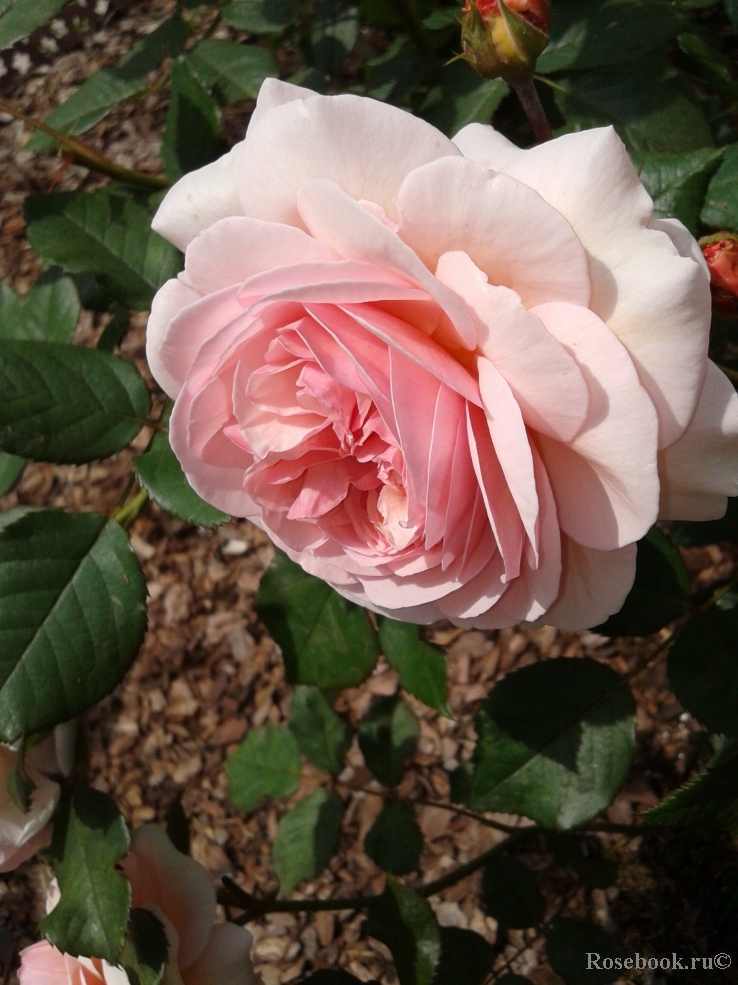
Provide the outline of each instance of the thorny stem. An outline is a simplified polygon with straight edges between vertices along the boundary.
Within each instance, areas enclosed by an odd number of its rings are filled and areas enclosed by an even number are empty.
[[[150,174],[121,167],[83,141],[75,137],[61,133],[48,125],[22,112],[3,100],[0,100],[0,110],[22,121],[33,128],[46,134],[57,142],[72,158],[74,162],[82,165],[92,171],[98,172],[123,183],[136,185],[155,190],[161,190],[170,186],[169,180],[162,175]]]
[[[529,79],[525,82],[512,86],[521,104],[531,126],[536,139],[538,143],[544,143],[553,139],[553,133],[540,99],[533,80]]]

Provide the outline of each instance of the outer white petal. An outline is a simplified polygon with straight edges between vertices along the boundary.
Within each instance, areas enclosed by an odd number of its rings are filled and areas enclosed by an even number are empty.
[[[396,219],[395,199],[404,178],[413,169],[440,157],[460,155],[455,145],[431,125],[395,107],[374,100],[348,94],[327,97],[314,94],[307,98],[293,99],[256,117],[249,127],[244,145],[239,182],[242,212],[250,217],[305,227],[297,208],[297,191],[312,178],[326,178],[338,183],[351,198],[377,203],[391,219]]]
[[[175,380],[162,361],[160,354],[162,344],[171,320],[186,306],[200,300],[201,295],[176,277],[167,281],[159,290],[153,300],[146,331],[146,352],[148,364],[152,374],[158,383],[170,397],[175,398],[181,386],[181,381]]]
[[[240,142],[218,160],[185,175],[170,189],[161,204],[152,222],[152,229],[183,251],[197,234],[218,220],[226,217],[243,214],[238,194],[238,177],[244,142]]]
[[[589,255],[593,294],[590,307],[604,320],[629,351],[660,418],[660,447],[666,447],[680,436],[691,418],[703,378],[711,309],[710,292],[701,264],[683,255],[684,245],[675,246],[673,226],[667,231],[648,227],[652,220],[652,201],[645,191],[621,141],[612,127],[569,134],[514,156],[501,170],[535,189],[569,220]]]
[[[257,985],[257,980],[250,957],[250,951],[253,940],[251,934],[244,928],[231,923],[222,923],[213,927],[205,950],[194,964],[182,974],[184,985]]]
[[[481,164],[493,170],[500,170],[517,155],[523,153],[519,148],[491,126],[477,123],[472,123],[461,129],[453,138],[453,142],[461,151],[464,157]]]
[[[580,545],[562,534],[562,560],[563,566],[561,588],[557,601],[540,620],[541,624],[552,625],[565,630],[582,630],[598,625],[621,608],[635,578],[637,545],[633,544],[614,551],[598,551]]]
[[[659,469],[661,480],[660,518],[682,520],[708,520],[723,517],[727,505],[726,497],[738,495],[738,397],[731,383],[715,364],[709,361],[707,371],[694,416],[682,438],[659,454]]]

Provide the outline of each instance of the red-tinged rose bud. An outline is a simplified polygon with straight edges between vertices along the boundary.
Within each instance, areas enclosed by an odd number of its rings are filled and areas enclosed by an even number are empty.
[[[710,271],[713,310],[719,314],[734,316],[738,315],[738,235],[728,232],[718,232],[699,241]]]
[[[501,78],[513,85],[519,85],[531,79],[538,58],[548,43],[551,15],[548,0],[466,0],[462,13],[462,43],[465,58],[477,72],[486,78]]]

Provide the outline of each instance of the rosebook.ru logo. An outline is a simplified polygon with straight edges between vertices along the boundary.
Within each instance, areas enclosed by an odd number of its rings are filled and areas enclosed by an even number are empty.
[[[722,952],[712,957],[678,957],[675,952],[669,957],[658,958],[654,957],[646,958],[637,953],[631,957],[621,958],[603,957],[595,952],[587,952],[587,970],[679,970],[686,971],[693,970],[727,970],[731,964],[731,957],[726,953]]]

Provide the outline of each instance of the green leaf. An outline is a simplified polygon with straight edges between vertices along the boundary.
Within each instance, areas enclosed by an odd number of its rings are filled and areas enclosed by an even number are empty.
[[[358,37],[360,23],[358,3],[353,0],[322,0],[312,23],[310,39],[313,63],[318,70],[329,76],[336,76],[353,48]]]
[[[165,815],[165,822],[167,835],[176,849],[185,855],[190,855],[190,837],[189,822],[182,805],[181,795],[178,795],[170,804]]]
[[[447,702],[447,678],[445,653],[439,649],[420,640],[418,627],[388,619],[383,619],[379,629],[380,643],[388,663],[399,675],[402,688],[447,718],[453,717]]]
[[[112,309],[112,316],[98,339],[96,346],[99,351],[112,352],[120,343],[130,327],[130,314],[128,310],[116,302],[113,302]]]
[[[225,5],[221,11],[223,19],[232,26],[238,29],[258,34],[280,33],[295,21],[300,11],[301,0],[234,0]]]
[[[163,978],[168,956],[168,943],[165,929],[161,921],[148,909],[131,909],[128,933],[118,964],[127,972],[130,985],[157,985]]]
[[[732,24],[736,28],[738,28],[738,0],[724,0],[725,9]]]
[[[226,763],[230,800],[242,811],[251,811],[262,797],[277,798],[287,797],[298,788],[301,773],[300,752],[293,734],[282,726],[269,723],[265,727],[251,730],[237,750],[227,758]]]
[[[315,878],[326,866],[337,850],[344,807],[343,802],[336,792],[319,788],[302,800],[281,819],[273,847],[272,859],[282,893],[287,897],[302,880]]]
[[[0,338],[22,340],[69,342],[76,328],[80,312],[80,304],[76,288],[71,278],[62,275],[62,271],[57,267],[43,273],[25,299],[16,294],[8,284],[0,284]]]
[[[151,217],[148,211],[134,199],[109,188],[90,192],[66,192],[28,196],[25,203],[28,239],[36,253],[43,258],[59,263],[68,270],[93,274],[110,293],[122,304],[138,310],[148,309],[154,294],[165,281],[175,276],[181,268],[181,253],[150,229]]]
[[[421,853],[423,848],[423,835],[416,821],[413,807],[409,804],[391,801],[385,803],[380,813],[364,839],[364,851],[381,870],[396,875],[402,875],[418,871]]]
[[[553,16],[549,45],[539,59],[536,68],[538,73],[549,73],[571,68],[588,69],[628,62],[648,52],[658,50],[673,40],[686,23],[686,19],[666,0],[601,0],[595,4],[590,0],[570,0],[552,4]],[[627,76],[631,66],[620,70],[622,77]]]
[[[683,154],[648,154],[636,156],[635,163],[641,180],[654,201],[654,212],[657,217],[674,217],[682,221],[693,234],[697,234],[700,214],[711,177],[717,169],[724,153],[724,148],[705,148]]]
[[[633,586],[621,610],[594,630],[607,636],[644,636],[652,634],[685,613],[690,599],[689,577],[679,551],[661,531],[654,527],[638,544],[636,574]]]
[[[441,956],[433,980],[433,985],[482,985],[487,981],[494,964],[496,955],[493,947],[479,934],[472,931],[454,927],[440,927],[441,943]]]
[[[246,45],[227,40],[209,38],[200,41],[187,57],[187,62],[204,85],[213,92],[220,103],[228,105],[247,99],[255,99],[265,78],[278,76],[278,68],[273,55],[268,49],[255,45]]]
[[[501,79],[483,80],[464,60],[456,60],[442,69],[437,83],[430,89],[419,115],[451,137],[464,126],[474,122],[489,123],[492,116],[509,90],[508,85]]]
[[[612,124],[629,149],[634,152],[680,153],[713,145],[710,128],[701,109],[682,93],[674,81],[676,72],[665,60],[653,57],[646,60],[629,63],[627,73],[618,68],[608,68],[579,73],[553,83],[557,104],[568,125],[568,130],[580,130]]]
[[[372,904],[366,924],[368,934],[385,944],[390,950],[396,969],[400,985],[431,985],[441,952],[441,936],[433,911],[425,899],[417,893],[388,876],[385,889],[379,899]]]
[[[0,452],[0,496],[4,496],[13,489],[22,474],[26,460],[22,457]]]
[[[738,542],[738,498],[729,497],[725,515],[720,519],[712,521],[682,521],[672,522],[668,524],[670,532],[675,540],[679,545],[688,547],[715,544],[721,541]]]
[[[342,771],[344,764],[344,758],[352,740],[352,734],[350,726],[344,718],[337,714],[320,688],[308,686],[298,686],[293,693],[290,710],[290,729],[295,737],[301,751],[320,770],[335,775]]]
[[[82,955],[99,957],[115,965],[121,952],[131,900],[131,887],[115,866],[129,851],[130,839],[122,815],[108,796],[92,788],[81,788],[63,799],[55,817],[51,856],[61,895],[60,901],[40,925],[40,930],[53,946],[74,956]]]
[[[544,919],[546,904],[529,867],[518,858],[502,854],[494,857],[483,870],[482,885],[482,901],[489,914],[501,924],[509,928],[522,929],[536,926]]]
[[[31,747],[39,740],[44,737],[44,733],[40,733],[35,736],[24,736],[21,740],[13,765],[7,777],[7,791],[16,807],[25,814],[31,809],[33,795],[36,789],[36,785],[25,770],[25,759]]]
[[[0,529],[0,741],[13,742],[22,734],[44,730],[75,717],[111,691],[131,665],[146,631],[146,581],[124,530],[116,523],[92,513],[72,514],[41,510],[26,513]]]
[[[651,826],[675,826],[738,833],[738,742],[728,741],[705,771],[666,798],[662,803],[640,815],[644,824]]]
[[[223,154],[228,148],[218,135],[219,119],[217,107],[213,99],[201,83],[186,60],[180,59],[173,63],[171,71],[171,95],[161,147],[161,158],[164,171],[172,181],[213,161]]]
[[[688,711],[712,732],[738,739],[738,610],[722,611],[713,609],[690,621],[673,645],[669,654],[668,667],[669,684],[677,698]]]
[[[44,25],[58,14],[70,0],[1,0],[0,5],[0,50],[6,49],[22,38],[28,36],[37,28]]]
[[[148,450],[132,459],[133,469],[142,486],[146,489],[153,500],[166,512],[186,522],[207,528],[211,528],[228,521],[229,516],[202,500],[189,484],[180,464],[170,446],[168,433],[158,433],[154,438]]]
[[[4,394],[0,406],[0,447],[4,451],[36,460],[64,463],[79,463],[107,457],[122,449],[134,439],[144,424],[150,408],[149,392],[136,367],[120,358],[98,351],[54,342],[0,341],[0,390]]]
[[[45,124],[62,133],[78,135],[87,131],[108,114],[116,105],[143,92],[147,86],[146,76],[166,57],[174,58],[183,51],[189,32],[187,26],[180,16],[175,14],[161,23],[157,28],[145,37],[113,67],[105,67],[92,74],[65,102],[44,119]],[[47,152],[55,146],[55,140],[44,133],[36,132],[22,149],[39,153]]]
[[[278,550],[272,564],[262,578],[255,604],[258,614],[281,649],[286,666],[287,676],[291,683],[310,684],[329,690],[357,686],[372,672],[379,654],[377,637],[365,610],[341,597],[326,583],[308,574]]]
[[[396,786],[402,781],[406,763],[414,753],[420,733],[418,721],[411,708],[397,695],[375,699],[361,723],[358,732],[359,745],[367,766],[377,780],[385,786]]]
[[[401,106],[406,105],[413,92],[426,76],[437,71],[440,66],[440,59],[433,53],[420,51],[405,35],[400,35],[384,53],[366,63],[368,78],[365,92],[367,96]]]
[[[566,829],[588,821],[608,805],[622,783],[630,765],[634,747],[635,708],[631,693],[613,669],[589,659],[556,658],[522,668],[508,675],[495,686],[476,718],[477,741],[469,801],[472,810],[508,812],[525,815],[545,827]]]
[[[555,972],[563,978],[567,985],[605,985],[621,977],[622,956],[611,936],[596,924],[567,918],[556,919],[546,937],[546,947],[549,963]],[[609,964],[609,969],[603,969],[603,963]],[[588,960],[593,967],[588,971]],[[615,966],[619,961],[619,971]]]
[[[738,228],[738,144],[733,143],[726,148],[722,164],[710,182],[701,215],[701,220],[707,227],[733,229]]]
[[[734,99],[738,91],[733,75],[731,62],[713,47],[696,34],[684,33],[678,36],[679,47],[696,69],[702,81],[712,88]]]
[[[547,838],[558,864],[578,874],[593,888],[607,889],[616,881],[618,870],[617,863],[602,856],[600,846],[595,838],[585,840],[566,833],[550,833]],[[588,855],[584,853],[581,846],[583,842],[588,847]]]

